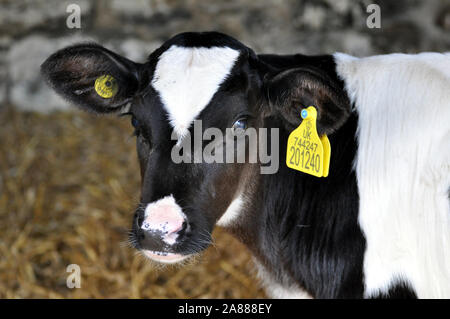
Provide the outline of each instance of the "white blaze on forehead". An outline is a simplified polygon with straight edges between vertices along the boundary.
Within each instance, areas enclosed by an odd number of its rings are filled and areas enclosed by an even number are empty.
[[[177,135],[181,137],[186,134],[192,122],[209,103],[221,84],[229,74],[235,63],[239,55],[239,51],[226,47],[214,47],[208,48],[200,47],[181,47],[173,45],[160,56],[153,75],[152,85],[159,94],[163,104],[169,116],[169,120]]]

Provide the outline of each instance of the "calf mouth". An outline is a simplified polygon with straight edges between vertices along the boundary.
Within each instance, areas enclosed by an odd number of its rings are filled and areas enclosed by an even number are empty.
[[[154,262],[165,264],[174,264],[186,261],[202,254],[212,243],[212,239],[207,240],[195,238],[185,238],[183,241],[172,246],[161,246],[157,248],[144,246],[136,238],[136,233],[132,230],[129,237],[129,243],[144,256]]]
[[[160,250],[156,250],[146,249],[142,247],[137,238],[137,236],[134,230],[129,232],[129,236],[128,241],[131,247],[135,249],[139,252],[145,257],[155,262],[165,264],[173,264],[181,262],[186,260],[195,255],[197,255],[193,253],[186,253],[176,252],[172,249],[167,248],[169,247],[164,247]]]
[[[193,256],[193,254],[184,255],[175,253],[167,252],[156,251],[141,249],[140,251],[142,252],[144,256],[154,261],[165,264],[173,264],[181,262]]]
[[[135,249],[141,253],[145,257],[153,261],[164,264],[173,264],[181,262],[195,255],[191,253],[184,254],[179,252],[175,252],[174,249],[170,249],[169,247],[163,247],[159,250],[146,249],[142,246],[137,238],[139,237],[134,229],[129,232],[129,236],[128,241],[131,247]]]

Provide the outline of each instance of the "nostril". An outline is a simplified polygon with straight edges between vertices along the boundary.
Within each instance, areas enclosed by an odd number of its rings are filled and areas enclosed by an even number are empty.
[[[181,226],[179,230],[177,232],[179,238],[181,238],[186,232],[188,225],[186,221],[184,221]]]
[[[177,241],[179,242],[183,238],[187,228],[187,224],[188,225],[186,221],[183,221],[180,225],[179,223],[179,227],[173,229],[173,231],[171,232],[166,233],[164,237],[163,236],[163,241],[170,245],[172,245],[176,243]]]
[[[175,226],[173,229],[168,232],[168,234],[176,234],[181,232],[185,226],[183,226],[187,223],[184,221],[182,223],[178,225],[178,227]]]
[[[137,213],[136,224],[136,225],[139,229],[143,223],[144,219],[144,214],[140,213]]]

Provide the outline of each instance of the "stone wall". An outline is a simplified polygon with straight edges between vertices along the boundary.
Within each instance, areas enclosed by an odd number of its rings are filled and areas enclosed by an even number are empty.
[[[292,53],[297,52],[309,54],[330,53],[339,51],[361,56],[394,52],[450,51],[450,0],[353,0],[306,0],[302,1],[286,0],[231,0],[227,1],[197,0],[178,1],[174,0],[101,0],[97,1],[81,0],[62,1],[58,0],[0,0],[0,107],[8,104],[24,110],[45,111],[68,108],[67,104],[46,87],[39,75],[39,66],[51,53],[67,45],[81,41],[96,41],[136,61],[144,61],[149,53],[174,34],[185,31],[217,30],[234,36],[258,52]],[[377,3],[381,9],[381,29],[369,29],[365,23],[370,13],[365,12],[370,3]],[[69,29],[65,23],[70,13],[66,12],[67,6],[72,3],[81,6],[81,29]]]

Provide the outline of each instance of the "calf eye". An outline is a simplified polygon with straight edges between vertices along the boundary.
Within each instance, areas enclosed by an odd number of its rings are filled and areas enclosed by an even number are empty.
[[[133,136],[139,136],[137,137],[141,136],[141,132],[140,123],[134,116],[132,116],[131,121],[131,123],[134,128]]]
[[[232,127],[232,132],[235,134],[242,132],[246,130],[248,126],[247,121],[247,119],[243,118],[234,122],[234,123]]]
[[[137,128],[139,125],[139,121],[133,116],[131,119],[131,123],[134,128]]]

